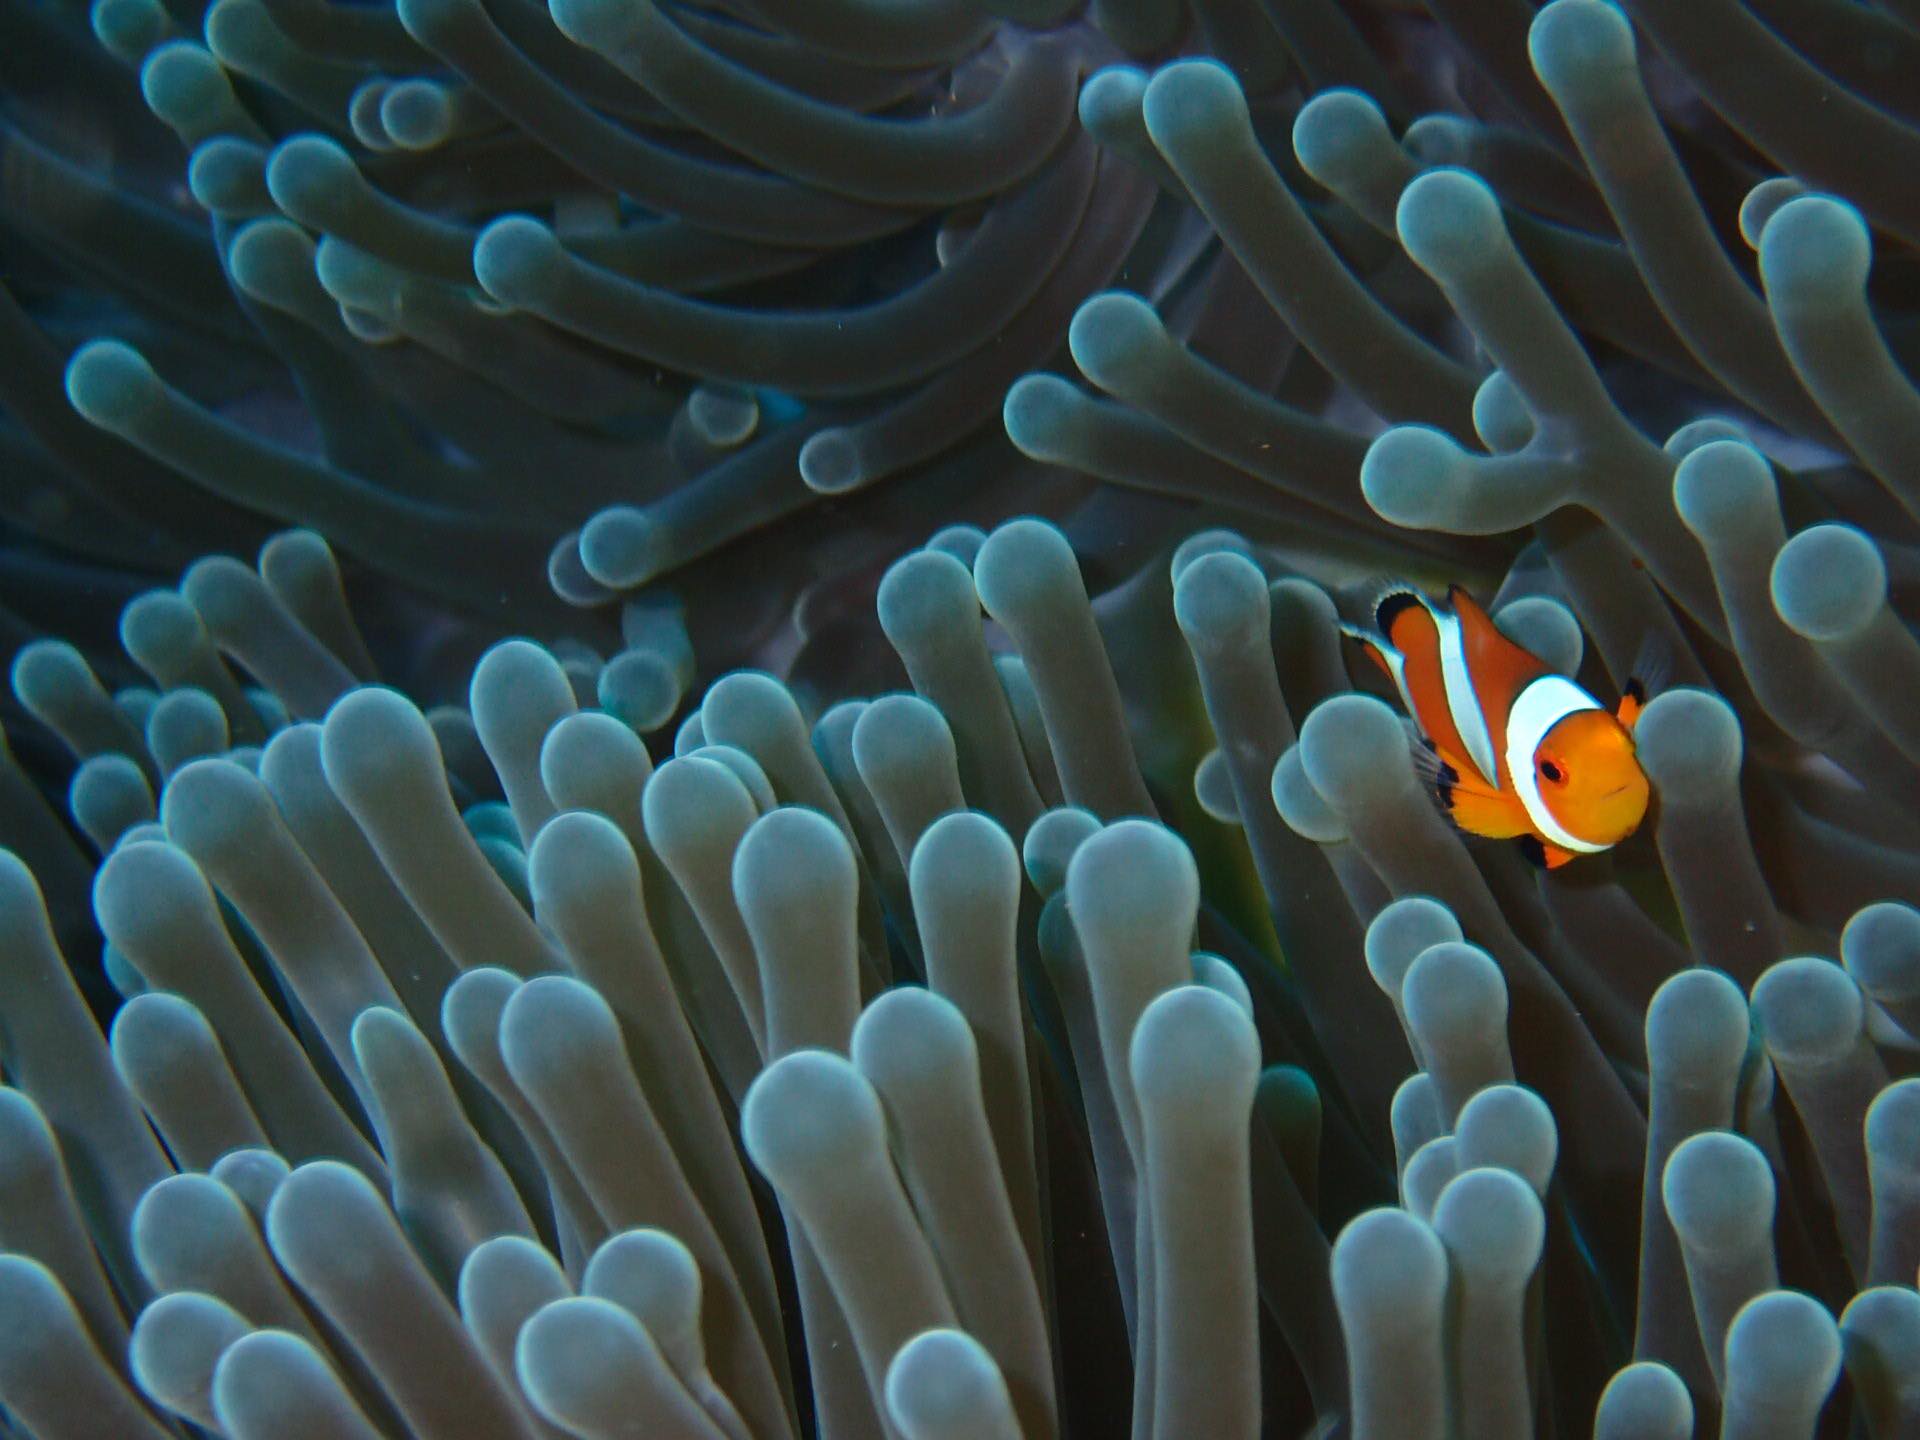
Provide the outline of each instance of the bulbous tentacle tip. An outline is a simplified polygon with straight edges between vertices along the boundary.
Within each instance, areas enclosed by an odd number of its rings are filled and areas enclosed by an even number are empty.
[[[1467,170],[1445,167],[1424,172],[1403,190],[1396,211],[1396,227],[1404,248],[1415,263],[1441,281],[1486,264],[1511,247],[1497,198],[1483,180]]]
[[[1860,1041],[1865,1021],[1865,1004],[1858,985],[1844,968],[1822,957],[1797,957],[1772,964],[1753,985],[1752,1010],[1763,1033],[1769,1053],[1786,1066],[1820,1066],[1840,1060]]]
[[[1920,1109],[1920,1079],[1907,1078],[1889,1085],[1877,1095],[1866,1111],[1864,1131],[1868,1154],[1876,1160],[1890,1164],[1909,1173],[1920,1172]]]
[[[577,810],[562,813],[547,821],[535,835],[527,853],[529,883],[537,902],[542,900],[577,903],[581,898],[605,894],[609,887],[631,882],[637,864],[625,835],[610,819],[594,811]]]
[[[785,1190],[804,1177],[836,1173],[880,1152],[885,1143],[885,1123],[878,1096],[868,1079],[843,1056],[821,1050],[798,1050],[771,1063],[752,1081],[741,1107],[741,1139],[748,1156],[776,1187]]]
[[[227,267],[236,285],[249,296],[268,304],[286,305],[315,279],[316,246],[311,236],[297,224],[282,217],[272,216],[251,220],[236,231],[227,253]]]
[[[1231,551],[1219,550],[1198,557],[1183,567],[1174,585],[1174,617],[1191,645],[1198,653],[1266,641],[1269,631],[1271,603],[1266,576],[1252,560]]]
[[[802,446],[798,459],[799,473],[804,484],[812,491],[822,494],[840,494],[855,490],[866,484],[870,477],[856,430],[846,427],[832,427],[815,433]]]
[[[729,450],[744,443],[758,431],[763,417],[760,399],[752,390],[723,385],[701,384],[687,398],[685,412],[688,422],[707,444]]]
[[[849,1053],[856,1067],[889,1100],[900,1094],[927,1093],[929,1087],[948,1090],[947,1077],[978,1074],[979,1058],[973,1030],[955,1004],[933,991],[919,986],[898,986],[883,992],[868,1003],[853,1028]]]
[[[1150,138],[1164,151],[1190,145],[1251,125],[1246,96],[1232,70],[1213,59],[1187,59],[1164,65],[1153,75],[1142,98],[1142,112]]]
[[[1405,130],[1401,142],[1406,152],[1424,165],[1436,167],[1469,166],[1477,130],[1474,123],[1441,111],[1417,117]]]
[[[276,36],[271,22],[257,0],[217,0],[205,11],[202,23],[203,36],[211,52],[228,67],[244,70],[249,58],[261,55],[275,43]]]
[[[1638,719],[1634,733],[1639,762],[1655,788],[1667,799],[1710,799],[1726,795],[1735,782],[1743,757],[1743,740],[1737,715],[1722,697],[1701,689],[1675,688],[1655,697]]]
[[[1758,249],[1761,278],[1771,302],[1859,297],[1870,271],[1873,259],[1871,234],[1858,210],[1846,202],[1827,195],[1803,195],[1780,206],[1765,222]]]
[[[623,1044],[614,1012],[597,990],[567,975],[542,975],[518,985],[500,1012],[498,1034],[501,1054],[510,1073],[523,1089],[539,1093],[562,1076],[620,1053]]]
[[[98,682],[81,652],[65,640],[41,639],[29,642],[17,652],[9,669],[9,680],[17,698],[32,711],[56,702],[62,692],[96,687]]]
[[[1440,941],[1417,954],[1402,980],[1401,999],[1409,1025],[1424,1043],[1443,1052],[1462,1046],[1472,1046],[1504,1033],[1509,1000],[1505,980],[1497,963],[1481,948],[1465,941]]]
[[[617,1376],[658,1376],[665,1363],[651,1335],[628,1311],[611,1301],[588,1296],[567,1296],[547,1302],[522,1324],[514,1343],[514,1371],[520,1387],[535,1411],[548,1422],[573,1434],[602,1432],[613,1410],[631,1406],[634,1400]]]
[[[1021,873],[1021,859],[1010,835],[993,817],[978,811],[963,810],[950,812],[935,821],[919,836],[909,860],[909,882],[917,902],[925,894],[925,903],[939,903],[932,891],[950,876],[947,888],[971,897],[983,894],[1010,898],[1018,895]]]
[[[350,1031],[350,1043],[358,1065],[376,1082],[414,1082],[431,1060],[431,1050],[422,1034],[407,1017],[389,1006],[369,1006],[355,1018]]]
[[[1011,443],[1024,454],[1039,461],[1063,461],[1071,458],[1066,442],[1075,415],[1085,405],[1085,398],[1071,382],[1053,374],[1035,374],[1022,377],[1009,388],[1002,405],[1003,425]]]
[[[1030,826],[1021,847],[1021,862],[1032,884],[1043,897],[1051,897],[1064,887],[1072,858],[1080,846],[1101,828],[1099,818],[1087,810],[1071,807],[1061,807],[1046,811]]]
[[[586,569],[581,557],[580,532],[572,531],[559,537],[548,552],[546,571],[549,588],[564,603],[582,609],[591,609],[607,603],[616,597],[618,592],[595,579]]]
[[[390,1218],[385,1199],[363,1173],[344,1162],[322,1159],[305,1163],[292,1170],[277,1190],[268,1210],[265,1231],[276,1259],[300,1282],[325,1265],[330,1248],[363,1227],[369,1217]],[[237,1206],[237,1199],[227,1195],[222,1201]]]
[[[1865,532],[1845,524],[1823,524],[1805,530],[1791,538],[1774,559],[1770,582],[1773,601],[1780,618],[1797,633],[1815,642],[1841,642],[1862,632],[1885,607],[1888,575],[1878,547]]]
[[[527,216],[508,216],[491,223],[481,231],[474,244],[473,269],[480,286],[496,302],[514,308],[538,306],[563,279],[568,260],[557,238],[548,227]]]
[[[1535,420],[1518,388],[1503,371],[1496,370],[1489,373],[1476,390],[1472,404],[1472,419],[1476,433],[1490,450],[1497,453],[1517,450],[1524,446],[1535,432]]]
[[[1771,1230],[1776,1191],[1772,1171],[1764,1154],[1749,1139],[1729,1132],[1711,1131],[1690,1136],[1671,1153],[1661,1178],[1663,1204],[1676,1231],[1686,1246],[1712,1254],[1726,1254],[1765,1240]]]
[[[1767,1407],[1772,1399],[1780,1412],[1793,1413],[1785,1407],[1807,1408],[1808,1420],[1837,1377],[1841,1362],[1840,1338],[1834,1318],[1818,1300],[1796,1291],[1771,1291],[1748,1301],[1735,1316],[1727,1334],[1726,1353],[1730,1389],[1752,1387],[1757,1408]]]
[[[164,668],[173,657],[191,653],[208,643],[207,632],[198,612],[173,590],[153,590],[138,596],[122,610],[119,625],[120,640],[136,662],[149,669]],[[30,647],[23,647],[22,654],[29,653]]]
[[[1283,822],[1301,837],[1322,845],[1340,844],[1351,839],[1346,821],[1308,779],[1302,762],[1300,747],[1296,745],[1284,753],[1276,763],[1270,787],[1272,801]]]
[[[157,116],[175,127],[186,127],[209,116],[215,107],[232,96],[231,86],[218,60],[203,46],[190,40],[173,40],[161,45],[148,54],[142,66],[140,78],[143,97]]]
[[[1363,942],[1363,957],[1370,973],[1383,990],[1398,998],[1408,969],[1423,952],[1435,945],[1461,942],[1464,937],[1458,921],[1446,904],[1427,896],[1416,895],[1399,898],[1382,909],[1368,925]]]
[[[601,707],[640,734],[652,733],[667,724],[685,696],[685,689],[671,660],[650,650],[638,649],[623,652],[607,662],[596,678],[596,697]]]
[[[115,340],[94,340],[80,347],[68,362],[64,383],[70,403],[81,416],[98,427],[118,433],[133,428],[164,404],[165,388],[145,357],[131,346]]]
[[[137,65],[154,46],[165,39],[171,28],[169,17],[153,0],[94,0],[88,15],[90,28],[102,46],[126,63]]]
[[[1228,553],[1242,557],[1260,568],[1260,557],[1254,546],[1237,532],[1224,529],[1208,529],[1191,534],[1175,548],[1169,562],[1169,577],[1176,586],[1187,569],[1197,561],[1216,553]]]
[[[1465,1170],[1447,1183],[1434,1207],[1432,1225],[1459,1268],[1475,1284],[1509,1289],[1524,1286],[1538,1263],[1545,1235],[1545,1213],[1531,1183],[1505,1168],[1482,1167]]]
[[[1684,1381],[1665,1364],[1645,1360],[1628,1366],[1614,1375],[1602,1392],[1595,1421],[1595,1440],[1686,1440],[1694,1434],[1694,1407]]]
[[[176,1292],[159,1297],[140,1314],[131,1330],[127,1363],[138,1387],[155,1401],[209,1427],[217,1424],[210,1407],[209,1387],[221,1354],[230,1346],[254,1331],[244,1316],[219,1299],[204,1293]]]
[[[332,236],[322,236],[314,252],[314,271],[323,288],[340,304],[382,314],[392,311],[398,296],[399,277],[391,266],[353,245]]]
[[[1230,770],[1225,757],[1219,749],[1211,749],[1203,756],[1193,770],[1191,788],[1195,799],[1204,813],[1221,824],[1236,825],[1242,823]]]
[[[1083,82],[1079,96],[1078,109],[1082,124],[1091,132],[1098,134],[1128,120],[1140,112],[1149,80],[1148,74],[1137,66],[1116,63],[1096,70]]]
[[[1004,1378],[988,1351],[977,1341],[958,1329],[935,1329],[922,1332],[900,1348],[887,1369],[884,1394],[889,1417],[907,1440],[959,1440],[963,1436],[995,1436],[1014,1433],[1015,1418],[1010,1394]]]
[[[751,929],[759,929],[836,910],[850,911],[858,891],[856,857],[836,824],[820,812],[800,806],[784,806],[756,819],[740,841],[733,863],[733,889]]]
[[[1637,77],[1637,57],[1632,27],[1619,7],[1608,0],[1553,0],[1536,14],[1529,31],[1528,48],[1534,71],[1551,95],[1563,105],[1612,92],[1623,77]]]
[[[455,118],[453,104],[445,87],[438,82],[427,80],[412,80],[389,85],[381,94],[378,112],[379,125],[390,142],[407,149],[426,150],[444,142],[451,134]]]
[[[1107,826],[1081,842],[1068,862],[1065,889],[1074,921],[1084,942],[1091,948],[1133,948],[1149,942],[1147,937],[1178,930],[1183,938],[1190,928],[1199,898],[1198,871],[1190,849],[1177,834],[1154,821],[1126,820]]]
[[[987,611],[997,618],[1060,598],[1068,587],[1084,595],[1084,586],[1072,547],[1058,527],[1042,519],[1022,518],[1007,522],[991,532],[975,560],[973,575],[977,592]]]
[[[618,49],[633,39],[639,18],[630,0],[549,0],[548,9],[557,28],[576,44],[602,52]]]
[[[1674,505],[1684,525],[1705,543],[1741,532],[1742,522],[1764,517],[1776,504],[1775,482],[1770,464],[1758,450],[1740,440],[1713,440],[1687,452],[1676,468],[1673,480]]]
[[[1332,1246],[1331,1269],[1333,1295],[1348,1330],[1384,1330],[1387,1334],[1430,1324],[1448,1284],[1448,1263],[1444,1247],[1430,1226],[1418,1217],[1398,1207],[1383,1207],[1363,1212],[1344,1227]]]
[[[1360,473],[1362,495],[1377,514],[1392,523],[1416,529],[1443,528],[1447,515],[1459,505],[1466,453],[1453,439],[1435,428],[1405,425],[1389,428],[1374,439],[1363,458]]]
[[[1167,342],[1165,326],[1151,305],[1139,296],[1127,292],[1111,291],[1096,295],[1081,304],[1069,326],[1068,338],[1070,353],[1083,374],[1101,388],[1116,393],[1123,392],[1150,347]]]
[[[1781,208],[1792,201],[1808,194],[1806,187],[1798,180],[1787,176],[1776,176],[1762,181],[1753,187],[1743,199],[1737,220],[1742,238],[1751,249],[1758,251],[1766,225]]]
[[[1578,674],[1584,653],[1585,641],[1578,619],[1566,605],[1544,596],[1524,596],[1501,607],[1494,619],[1501,632],[1547,663],[1554,672],[1565,675]]]
[[[1903,902],[1887,901],[1865,906],[1851,917],[1839,936],[1842,963],[1868,993],[1882,1001],[1910,999],[1920,995],[1920,911]]]
[[[1738,985],[1723,972],[1702,966],[1679,972],[1661,985],[1649,1002],[1644,1026],[1648,1057],[1658,1084],[1670,1079],[1682,1085],[1705,1085],[1737,1073],[1749,1049],[1751,1025],[1747,1000]]]
[[[1718,442],[1751,443],[1751,435],[1743,425],[1724,417],[1709,416],[1684,423],[1672,431],[1662,445],[1663,451],[1677,462],[1707,445]]]
[[[940,710],[915,694],[889,694],[874,699],[856,720],[850,741],[856,766],[871,788],[888,778],[908,780],[931,762],[951,764],[954,751],[952,732]]]
[[[1343,815],[1357,805],[1384,793],[1397,793],[1413,783],[1408,733],[1399,716],[1387,704],[1370,696],[1342,695],[1323,701],[1308,716],[1300,731],[1299,750],[1304,776],[1333,809]]]
[[[963,522],[943,527],[928,538],[920,553],[942,554],[956,560],[970,573],[973,563],[986,539],[986,532],[978,526]]]
[[[478,9],[473,0],[396,0],[396,8],[400,22],[410,36],[426,45],[446,34],[449,28]]]
[[[1259,1076],[1259,1040],[1251,1020],[1232,998],[1205,985],[1192,984],[1165,991],[1147,1005],[1135,1026],[1129,1049],[1129,1068],[1138,1097],[1144,1109],[1171,1114],[1191,1113],[1195,1107],[1229,1106],[1238,1112],[1251,1105]]]
[[[650,776],[642,795],[642,817],[648,836],[663,853],[724,843],[729,849],[761,813],[746,782],[723,762],[693,753],[667,760]]]
[[[1295,118],[1292,137],[1296,157],[1309,176],[1331,188],[1355,172],[1363,156],[1393,142],[1383,111],[1372,97],[1357,89],[1342,87],[1323,91],[1311,98]]]
[[[228,214],[243,206],[265,182],[266,152],[258,145],[230,136],[216,136],[196,146],[189,159],[187,174],[189,190],[202,207],[216,214]]]
[[[206,758],[185,765],[170,778],[160,798],[160,821],[170,839],[195,858],[222,856],[236,858],[252,846],[259,831],[278,821],[273,803],[259,779],[241,765],[224,758]]]
[[[1493,1164],[1523,1179],[1537,1196],[1545,1198],[1559,1154],[1559,1132],[1550,1109],[1537,1093],[1519,1084],[1504,1083],[1483,1087],[1461,1109],[1456,1123],[1457,1155],[1465,1170]]]
[[[536,642],[521,638],[508,638],[489,647],[474,666],[469,683],[469,706],[485,737],[491,721],[495,727],[538,725],[539,733],[515,737],[536,745],[546,729],[549,710],[572,711],[570,688],[560,664],[549,650]]]
[[[969,564],[946,550],[931,548],[910,553],[893,564],[884,575],[877,592],[876,607],[881,630],[895,643],[911,646],[917,639],[939,633],[953,633],[963,626],[978,627],[979,607]]]
[[[634,589],[652,579],[665,564],[665,536],[656,521],[640,508],[614,505],[595,514],[580,531],[578,544],[580,561],[587,575],[596,582],[613,590]]]
[[[1876,1390],[1882,1428],[1893,1430],[1913,1415],[1913,1377],[1920,1372],[1920,1294],[1910,1285],[1882,1284],[1863,1289],[1842,1309],[1839,1324],[1845,1366],[1853,1379],[1856,1394]]]
[[[283,141],[269,156],[266,173],[268,189],[275,202],[294,217],[334,200],[342,193],[365,183],[351,155],[335,140],[318,134],[300,134]]]
[[[404,778],[437,775],[443,764],[438,742],[428,721],[406,696],[386,687],[364,686],[349,692],[334,703],[322,723],[322,766],[328,782],[351,807],[357,797],[376,797]]]

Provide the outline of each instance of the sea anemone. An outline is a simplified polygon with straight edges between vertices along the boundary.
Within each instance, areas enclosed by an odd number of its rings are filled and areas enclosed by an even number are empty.
[[[29,1440],[117,1437],[1049,1440],[1053,1436],[1799,1440],[1920,1425],[1920,647],[1913,630],[1920,499],[1907,249],[1920,241],[1911,14],[1759,1],[1335,4],[1320,0],[935,0],[695,6],[643,0],[97,1],[89,16],[14,3],[0,37],[5,124],[0,629],[13,660],[0,809],[0,1428]],[[1552,871],[1450,825],[1387,691],[1343,645],[1339,623],[1376,571],[1479,591],[1500,629],[1599,695],[1665,670],[1633,733],[1655,804],[1641,834]]]

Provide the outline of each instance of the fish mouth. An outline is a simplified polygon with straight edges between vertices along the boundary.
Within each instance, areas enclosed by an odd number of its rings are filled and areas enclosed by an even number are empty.
[[[1599,799],[1606,799],[1625,792],[1631,787],[1627,783],[1602,794]]]

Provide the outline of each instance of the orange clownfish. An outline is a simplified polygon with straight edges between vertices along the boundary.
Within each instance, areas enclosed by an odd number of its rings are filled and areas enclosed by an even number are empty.
[[[1426,775],[1442,808],[1461,831],[1490,838],[1518,838],[1529,858],[1551,869],[1612,846],[1636,831],[1648,809],[1651,786],[1636,757],[1632,730],[1647,697],[1644,682],[1630,679],[1617,711],[1608,711],[1586,690],[1504,635],[1480,606],[1459,586],[1450,587],[1443,602],[1435,602],[1411,587],[1395,584],[1379,595],[1372,608],[1372,628],[1342,624],[1393,681],[1421,738]]]

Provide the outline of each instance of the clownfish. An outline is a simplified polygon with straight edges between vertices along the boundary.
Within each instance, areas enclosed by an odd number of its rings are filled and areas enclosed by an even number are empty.
[[[1419,766],[1444,812],[1464,833],[1491,838],[1518,838],[1528,858],[1551,869],[1615,845],[1639,828],[1650,804],[1650,784],[1635,754],[1633,727],[1646,701],[1646,682],[1630,679],[1617,709],[1610,712],[1585,689],[1503,634],[1475,600],[1456,584],[1439,603],[1408,586],[1392,584],[1376,597],[1369,626],[1341,624],[1392,680],[1420,737]]]

